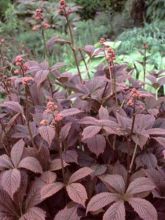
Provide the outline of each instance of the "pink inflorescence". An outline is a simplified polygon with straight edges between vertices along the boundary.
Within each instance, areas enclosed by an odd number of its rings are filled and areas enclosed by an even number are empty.
[[[55,118],[55,122],[59,122],[63,120],[63,116],[59,113],[55,116],[54,120]]]

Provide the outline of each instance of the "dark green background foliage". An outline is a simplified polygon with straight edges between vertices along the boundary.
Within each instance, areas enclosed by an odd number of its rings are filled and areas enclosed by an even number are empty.
[[[133,51],[137,51],[142,48],[144,43],[148,44],[150,49],[152,61],[151,63],[158,69],[163,65],[160,62],[160,56],[164,57],[165,41],[165,30],[164,26],[165,12],[165,0],[83,0],[66,0],[69,5],[79,4],[82,8],[78,13],[72,16],[74,35],[77,46],[81,47],[88,44],[96,44],[102,36],[113,41],[121,41],[120,48],[115,48],[118,56],[125,54],[131,58]],[[41,32],[35,32],[31,30],[34,23],[32,16],[36,8],[40,7],[41,1],[29,1],[28,5],[25,1],[20,2],[12,0],[0,0],[0,10],[1,14],[0,23],[0,37],[4,36],[9,45],[5,50],[7,58],[11,59],[19,53],[29,53],[34,58],[36,57],[41,60],[43,59],[43,41],[41,36]],[[59,4],[59,0],[49,0],[44,2],[44,10],[49,23],[53,24],[52,30],[46,30],[45,33],[46,40],[50,39],[52,35],[67,39],[69,37],[65,20],[60,18],[56,12]],[[60,47],[58,44],[54,49],[49,58],[49,62],[56,62],[65,60],[66,63],[70,65],[71,68],[75,68],[73,59],[68,55],[70,52],[67,47]],[[135,54],[139,58],[139,54]],[[127,59],[126,62],[130,62]]]
[[[118,0],[120,1],[112,0],[80,0],[75,0],[75,2],[81,6],[82,6],[81,14],[82,18],[86,19],[93,18],[96,14],[97,11],[101,11],[110,9],[111,8],[115,11],[122,11],[122,9],[124,6],[125,0]]]
[[[5,14],[6,9],[7,10],[9,3],[11,3],[11,1],[9,0],[0,0],[0,18],[3,19]]]
[[[148,19],[151,21],[156,20],[154,19],[163,20],[165,19],[165,1],[163,0],[148,0],[146,1],[147,7],[147,14],[146,14]]]

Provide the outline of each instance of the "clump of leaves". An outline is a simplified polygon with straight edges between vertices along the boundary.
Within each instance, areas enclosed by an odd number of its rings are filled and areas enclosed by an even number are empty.
[[[164,220],[165,210],[164,202],[165,176],[164,166],[165,162],[165,98],[152,95],[144,90],[144,85],[133,79],[129,70],[126,65],[118,65],[115,60],[115,53],[107,44],[104,39],[100,40],[100,49],[96,51],[93,46],[87,46],[80,51],[90,57],[102,52],[105,56],[106,64],[97,67],[94,78],[86,80],[82,77],[77,54],[80,50],[73,39],[71,25],[70,30],[71,40],[54,37],[47,43],[50,48],[56,43],[70,45],[77,67],[77,75],[69,72],[63,72],[64,63],[57,63],[52,66],[47,61],[39,62],[32,60],[26,60],[25,56],[18,55],[13,61],[14,75],[5,77],[2,74],[1,86],[6,97],[0,106],[0,219],[21,220],[56,220],[67,219],[74,220],[113,219],[117,220],[138,219]],[[60,11],[68,23],[71,11],[65,1],[60,0]],[[149,80],[156,86],[152,75]],[[87,74],[90,67],[86,66]]]

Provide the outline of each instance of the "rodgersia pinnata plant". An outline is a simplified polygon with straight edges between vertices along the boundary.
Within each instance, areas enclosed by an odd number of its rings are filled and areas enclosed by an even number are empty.
[[[115,51],[108,46],[108,42],[104,39],[100,39],[100,48],[96,50],[94,46],[88,45],[83,48],[77,48],[69,16],[78,9],[72,8],[65,1],[61,0],[59,4],[59,12],[66,20],[66,24],[70,33],[70,39],[61,39],[54,37],[46,44],[47,50],[55,44],[70,45],[77,69],[77,75],[64,71],[66,62],[50,65],[47,59],[50,51],[46,51],[45,61],[30,60],[26,55],[19,55],[13,60],[11,69],[4,67],[9,74],[5,76],[2,73],[0,85],[6,98],[0,103],[0,219],[5,220],[124,220],[164,220],[165,216],[165,103],[165,97],[156,97],[145,90],[143,84],[132,78],[130,69],[125,65],[117,65],[115,57]],[[96,56],[100,53],[104,53],[105,62],[96,69],[94,77],[88,79],[82,78],[78,56],[81,51],[83,55],[81,58]],[[35,13],[35,18],[38,22],[43,18],[42,9],[37,9]],[[90,67],[86,61],[86,74]]]

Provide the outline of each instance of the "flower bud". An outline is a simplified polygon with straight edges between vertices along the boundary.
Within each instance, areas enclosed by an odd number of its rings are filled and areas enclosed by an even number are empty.
[[[63,116],[59,113],[55,116],[55,122],[59,122],[63,120]]]

